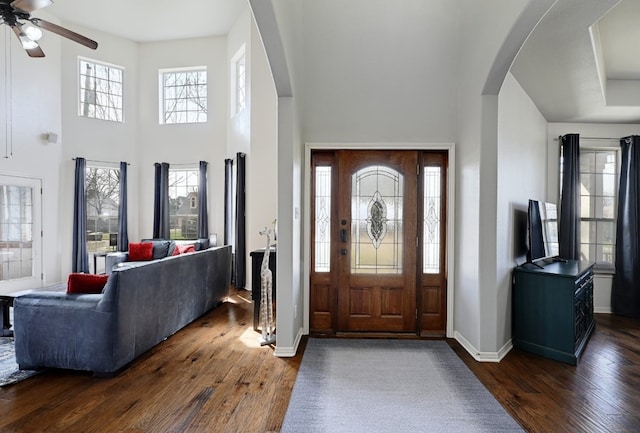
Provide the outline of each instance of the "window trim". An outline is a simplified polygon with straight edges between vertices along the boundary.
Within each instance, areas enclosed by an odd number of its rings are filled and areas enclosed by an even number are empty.
[[[194,166],[189,165],[179,166],[179,163],[178,166],[170,167],[169,172],[170,176],[172,172],[194,172],[197,178],[195,185],[196,190],[199,195],[199,168]],[[175,240],[186,240],[188,241],[197,240],[197,232],[194,238],[187,238],[183,236],[179,239],[173,237],[173,230],[170,229],[170,239]],[[188,189],[189,185],[187,185],[187,194],[185,197],[185,202],[182,204],[187,203],[190,209],[195,209],[191,205],[191,201],[188,196],[191,193]],[[196,219],[196,228],[199,224],[199,220],[200,216],[198,211],[195,215]],[[170,208],[169,215],[170,220],[173,216],[177,215],[172,213]],[[195,208],[197,208],[198,202],[196,197]],[[171,191],[168,198],[171,199]],[[171,185],[169,185],[169,189],[171,190]]]
[[[99,169],[100,170],[110,170],[118,172],[119,176],[120,169],[119,165],[115,164],[107,163],[102,163],[98,164],[87,164],[86,171]],[[120,196],[119,190],[120,186],[118,183],[118,191],[116,211],[116,221],[115,232],[109,231],[109,233],[118,233],[118,228],[117,221],[120,215],[120,202],[119,204]],[[97,242],[95,241],[91,241],[87,238],[86,242],[87,244],[87,251],[91,254],[98,254],[110,251],[109,250],[109,246],[108,244],[105,251],[101,251],[96,248],[94,252],[90,248],[90,242]],[[89,198],[85,196],[85,200],[87,207],[86,223],[88,231],[90,229],[89,224],[89,203],[88,205]],[[87,187],[85,184],[85,191]],[[109,226],[111,228],[110,223]]]
[[[159,120],[159,125],[178,125],[201,124],[209,122],[208,108],[209,98],[209,75],[207,65],[202,65],[200,66],[179,67],[173,68],[162,68],[158,70],[158,76],[159,102],[158,106]],[[207,111],[205,112],[206,118],[204,121],[188,122],[166,122],[165,101],[165,96],[164,75],[168,74],[187,73],[190,72],[205,72],[206,76],[206,89]]]
[[[230,117],[233,118],[237,115],[242,113],[246,109],[247,91],[247,67],[246,44],[242,44],[241,46],[231,59],[230,63],[231,67],[230,75],[231,79],[230,92]],[[241,58],[244,58],[244,90],[245,96],[243,106],[239,107],[237,95],[238,95],[238,63]]]
[[[616,169],[617,181],[615,185],[615,191],[613,196],[614,200],[614,212],[616,217],[612,218],[584,218],[580,217],[580,222],[586,221],[593,222],[601,221],[610,222],[614,222],[617,226],[617,218],[618,195],[621,164],[621,148],[616,144],[606,145],[588,144],[580,143],[581,158],[583,150],[592,152],[603,151],[613,151],[616,156]],[[615,274],[615,256],[613,263],[598,261],[594,261],[594,272],[601,274]],[[559,186],[560,192],[559,197],[562,197],[562,159],[560,159],[559,170]],[[615,253],[615,233],[614,235],[614,255]],[[596,141],[606,142],[606,139]],[[560,156],[562,155],[561,148],[560,150]]]
[[[76,69],[77,75],[77,83],[76,87],[77,95],[77,111],[78,117],[89,119],[101,120],[110,122],[121,123],[125,123],[126,116],[125,103],[125,95],[126,91],[125,82],[125,74],[126,70],[125,67],[107,62],[97,60],[82,56],[78,56]],[[121,119],[119,120],[105,119],[94,116],[84,116],[82,113],[82,104],[81,100],[83,89],[81,88],[82,84],[82,78],[83,74],[81,67],[82,62],[85,62],[120,70],[122,73],[122,81],[119,83],[122,89],[121,103],[122,105],[121,110]]]

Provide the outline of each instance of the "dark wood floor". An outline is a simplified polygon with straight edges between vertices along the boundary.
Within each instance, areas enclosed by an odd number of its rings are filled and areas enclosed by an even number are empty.
[[[295,358],[284,359],[273,356],[273,347],[259,347],[252,325],[252,305],[249,292],[234,291],[230,301],[206,315],[136,360],[117,377],[106,379],[79,372],[47,371],[17,384],[0,389],[0,432],[110,432],[146,433],[183,432],[276,432],[280,430],[306,341]],[[502,404],[528,432],[640,432],[640,321],[599,314],[597,328],[578,367],[573,367],[515,350],[499,363],[479,363],[473,360],[456,341],[450,340],[449,344]]]

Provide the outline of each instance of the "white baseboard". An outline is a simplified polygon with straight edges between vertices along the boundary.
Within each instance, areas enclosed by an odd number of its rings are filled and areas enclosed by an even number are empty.
[[[274,352],[274,356],[281,357],[293,357],[296,355],[299,344],[303,335],[303,328],[299,328],[296,337],[292,346],[283,347],[277,343],[277,332],[276,335],[276,348]]]
[[[611,307],[594,307],[594,313],[607,314],[613,314]]]
[[[454,337],[463,347],[476,361],[483,362],[500,362],[507,354],[513,347],[511,339],[501,347],[499,351],[495,352],[482,352],[478,350],[467,340],[461,334],[456,331],[454,333]]]

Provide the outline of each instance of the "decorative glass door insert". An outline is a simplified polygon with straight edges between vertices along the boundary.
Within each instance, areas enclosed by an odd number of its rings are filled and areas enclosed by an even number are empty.
[[[402,273],[403,228],[402,219],[404,181],[403,175],[393,168],[377,165],[362,168],[352,175],[352,189],[351,204],[352,208],[351,265],[351,273],[394,274]]]

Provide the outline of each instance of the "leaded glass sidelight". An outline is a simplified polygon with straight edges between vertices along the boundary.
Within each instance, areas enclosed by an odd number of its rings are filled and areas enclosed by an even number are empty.
[[[404,200],[404,182],[403,175],[397,171],[388,167],[375,165],[363,168],[352,175],[352,188],[351,205],[352,209],[351,268],[351,273],[392,274],[402,274],[403,227],[402,216]]]
[[[427,274],[436,274],[440,272],[440,245],[441,241],[440,237],[441,223],[441,167],[424,167],[424,215],[423,246],[423,272]]]
[[[331,166],[317,166],[315,170],[315,253],[314,268],[315,272],[330,272],[330,236],[331,218],[330,214],[331,204]]]

